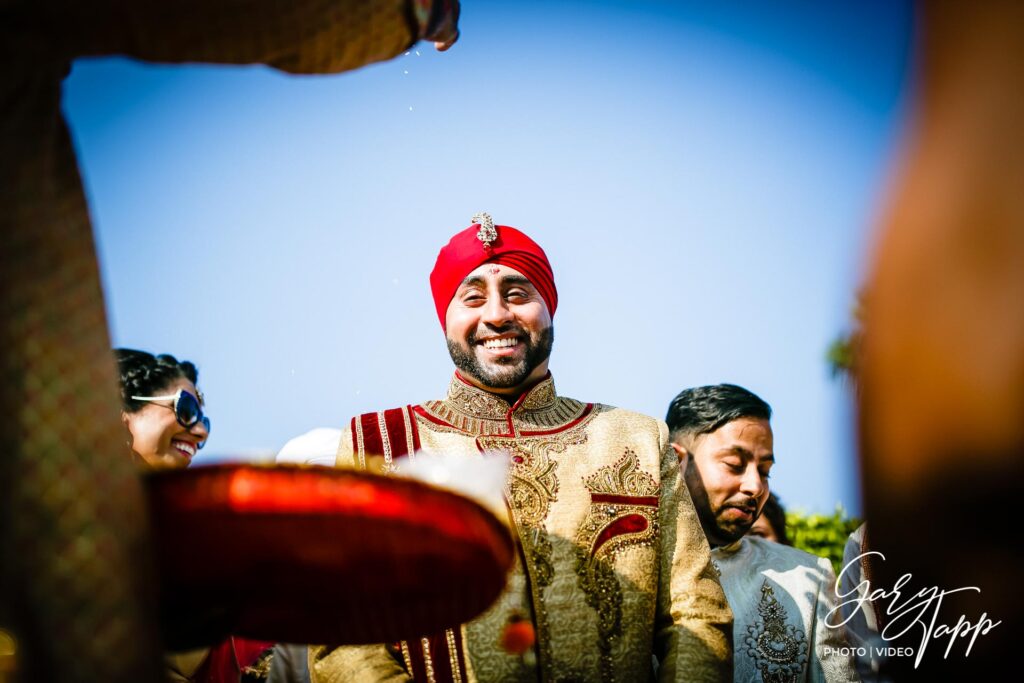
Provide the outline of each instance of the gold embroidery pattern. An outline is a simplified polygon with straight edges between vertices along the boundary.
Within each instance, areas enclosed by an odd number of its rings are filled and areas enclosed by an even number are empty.
[[[404,640],[399,643],[407,674],[412,675],[413,671],[413,667],[410,654],[408,642]]]
[[[792,624],[787,624],[787,616],[784,607],[777,601],[772,587],[765,580],[761,586],[762,597],[757,609],[761,618],[761,623],[748,625],[743,647],[746,654],[751,657],[763,680],[767,683],[794,683],[802,679],[807,660],[808,644],[803,631]]]
[[[361,420],[357,416],[354,421],[355,425],[357,449],[356,450],[357,464],[360,469],[366,469],[365,446]]]
[[[585,480],[586,487],[593,493],[633,496],[657,496],[660,488],[653,476],[640,469],[639,458],[632,449],[627,448],[623,456],[613,465],[602,468]]]
[[[575,399],[559,398],[552,405],[534,410],[526,409],[516,413],[516,419],[517,428],[521,431],[536,431],[553,429],[566,424],[580,417],[588,405]]]
[[[450,663],[453,679],[453,683],[462,683],[462,679],[456,640],[452,629],[446,629],[445,634],[446,640],[449,652]]]
[[[420,405],[428,414],[464,433],[487,436],[509,436],[509,417],[512,407],[503,399],[453,378],[446,399],[439,401],[426,401]],[[572,399],[556,397],[554,382],[549,378],[530,390],[523,402],[513,414],[517,431],[542,431],[558,428],[580,417],[588,405]],[[435,431],[450,431],[439,425],[426,425]]]
[[[553,548],[550,538],[542,526],[526,526],[520,525],[519,534],[527,562],[527,573],[532,579],[530,585],[534,608],[534,616],[537,627],[537,645],[540,656],[540,664],[547,674],[546,679],[550,680],[552,675],[553,654],[551,643],[548,614],[544,597],[545,589],[550,586],[554,578]]]
[[[451,383],[446,401],[464,414],[493,419],[503,419],[508,413],[510,406],[506,401],[490,393],[466,385],[457,379],[453,379]]]
[[[392,471],[392,452],[389,435],[386,425],[384,411],[378,411],[376,414],[379,433],[382,441],[382,446],[384,461],[384,473]]]
[[[440,425],[428,420],[419,419],[418,424],[434,432],[479,435],[498,435],[506,433],[508,429],[506,420],[483,420],[466,416],[453,409],[442,401],[426,401],[420,405],[432,417],[451,426]]]
[[[500,451],[508,453],[511,461],[505,493],[508,502],[519,525],[525,527],[536,527],[542,525],[548,514],[552,502],[556,501],[559,486],[556,472],[557,463],[552,460],[552,455],[564,453],[570,446],[584,445],[587,439],[585,428],[590,420],[586,420],[574,428],[561,433],[542,437],[515,438],[495,437],[477,437],[478,446],[484,451]]]
[[[627,448],[621,458],[613,464],[602,468],[589,477],[584,482],[592,497],[590,509],[577,534],[577,543],[588,558],[609,557],[629,545],[648,545],[653,543],[657,534],[657,504],[649,501],[659,496],[660,488],[654,477],[641,469],[638,456],[632,449]],[[640,529],[624,523],[634,520],[638,514],[646,522]],[[616,501],[593,500],[599,496],[616,496]],[[612,534],[609,538],[602,535],[607,529]],[[594,545],[602,539],[600,547]]]
[[[562,641],[552,636],[552,623],[547,608],[547,599],[561,585],[555,572],[556,540],[548,533],[546,522],[553,503],[559,501],[560,491],[558,456],[572,447],[585,444],[590,423],[607,408],[556,396],[551,378],[534,387],[515,410],[504,400],[467,385],[456,377],[445,400],[423,402],[414,417],[418,429],[434,434],[453,433],[474,436],[479,450],[506,452],[511,460],[505,495],[522,549],[522,561],[537,633],[537,653],[541,679],[552,682],[573,679],[577,669],[556,663],[554,644]],[[622,603],[621,589],[609,565],[601,584],[619,592],[619,599],[611,604]],[[643,484],[631,483],[628,490],[642,490]],[[622,608],[609,613],[622,620]],[[652,478],[648,488],[658,489]],[[624,472],[631,473],[628,467],[618,466]],[[615,490],[627,491],[625,484]],[[569,577],[569,585],[576,582]]]
[[[653,545],[657,535],[657,504],[644,499],[657,498],[660,488],[655,479],[640,468],[639,458],[632,449],[627,448],[623,456],[615,463],[600,469],[583,481],[593,497],[590,509],[577,535],[576,572],[587,603],[597,614],[601,672],[602,681],[614,681],[613,645],[622,632],[622,589],[613,567],[614,556],[620,550],[631,545]],[[616,496],[615,502],[594,500],[595,495]],[[604,539],[600,546],[595,545],[607,530],[612,535]]]
[[[591,419],[587,419],[571,429],[557,434],[541,437],[510,438],[506,437],[477,437],[480,449],[504,451],[509,454],[511,461],[505,495],[518,531],[530,578],[540,655],[540,663],[546,674],[545,680],[554,680],[553,657],[546,604],[544,593],[554,579],[553,546],[544,525],[552,502],[557,500],[559,485],[557,474],[557,463],[552,459],[553,455],[563,453],[571,446],[586,444],[587,439],[586,428]]]
[[[428,638],[424,637],[421,640],[421,645],[423,652],[424,662],[426,673],[428,683],[435,683],[435,677],[430,647],[430,642]]]
[[[524,401],[522,408],[526,410],[540,410],[548,407],[555,403],[556,399],[556,395],[553,381],[549,379],[542,382],[531,390]]]
[[[517,444],[509,441],[511,464],[506,485],[506,499],[522,525],[531,527],[542,525],[548,513],[551,503],[557,500],[558,482],[556,471],[557,464],[551,460],[549,452],[545,444],[534,442]],[[482,441],[481,446],[486,450],[490,449],[487,442]]]
[[[598,640],[602,681],[614,681],[614,672],[612,649],[615,641],[621,634],[622,607],[623,599],[621,586],[611,565],[607,558],[591,558],[588,552],[580,548],[577,552],[576,572],[585,595],[587,604],[597,612],[598,622]]]
[[[500,417],[483,417],[467,414],[446,401],[431,400],[421,404],[422,408],[431,416],[454,427],[454,431],[476,435],[493,436],[508,435],[508,405]],[[555,429],[579,418],[588,405],[573,399],[560,398],[553,405],[537,410],[525,410],[521,409],[514,414],[515,427],[520,431],[539,431]],[[427,423],[428,428],[437,431],[450,431],[439,425]]]
[[[407,455],[411,461],[415,456],[415,445],[413,433],[412,421],[410,416],[410,412],[408,408],[403,408],[402,410],[403,422],[406,440],[406,447]]]

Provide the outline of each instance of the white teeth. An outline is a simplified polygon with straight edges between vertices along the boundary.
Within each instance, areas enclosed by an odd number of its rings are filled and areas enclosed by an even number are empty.
[[[194,445],[190,443],[179,441],[174,442],[174,446],[180,450],[187,452],[190,456],[194,456],[196,452],[196,449]]]
[[[501,339],[492,339],[484,341],[484,347],[488,349],[505,348],[513,346],[517,343],[517,338],[503,338]]]

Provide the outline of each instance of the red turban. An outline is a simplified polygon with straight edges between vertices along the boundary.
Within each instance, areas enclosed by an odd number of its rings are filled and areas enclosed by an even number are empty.
[[[525,234],[514,228],[502,225],[494,226],[497,234],[489,243],[485,243],[480,224],[475,224],[456,234],[440,252],[430,277],[430,284],[438,317],[444,330],[446,326],[446,311],[460,284],[468,274],[484,263],[503,264],[523,274],[535,287],[545,302],[552,317],[555,313],[558,298],[551,267],[543,249]]]

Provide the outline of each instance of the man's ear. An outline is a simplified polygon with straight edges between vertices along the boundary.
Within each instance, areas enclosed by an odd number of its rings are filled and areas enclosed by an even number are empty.
[[[688,461],[689,453],[687,449],[683,446],[672,441],[671,445],[673,449],[676,453],[682,468],[686,467]]]

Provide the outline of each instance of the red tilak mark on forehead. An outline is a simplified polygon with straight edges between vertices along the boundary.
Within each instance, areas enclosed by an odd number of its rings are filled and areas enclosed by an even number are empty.
[[[496,266],[492,266],[488,271],[492,274],[498,274],[500,273],[500,269]]]

